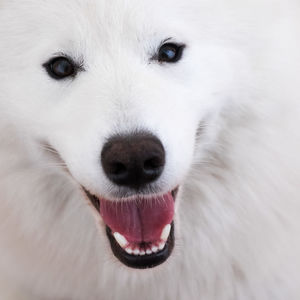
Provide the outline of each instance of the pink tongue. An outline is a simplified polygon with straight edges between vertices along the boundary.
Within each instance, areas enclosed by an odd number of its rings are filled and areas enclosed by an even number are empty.
[[[128,241],[133,243],[150,242],[160,241],[161,233],[164,227],[172,222],[174,215],[174,200],[171,193],[151,199],[135,199],[127,202],[121,201],[109,201],[104,199],[100,199],[100,213],[105,223],[113,232],[117,232],[123,235]]]

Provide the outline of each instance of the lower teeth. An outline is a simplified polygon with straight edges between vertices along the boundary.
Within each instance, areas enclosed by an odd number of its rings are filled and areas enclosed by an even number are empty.
[[[166,225],[163,229],[161,235],[161,241],[151,245],[151,244],[145,248],[144,247],[140,248],[136,245],[134,245],[130,246],[129,243],[124,236],[117,232],[116,231],[113,235],[116,241],[120,246],[120,247],[124,249],[128,254],[137,256],[150,255],[154,253],[156,253],[163,250],[165,246],[170,233],[171,227],[171,225]]]
[[[165,246],[165,243],[160,243],[159,246],[153,246],[146,249],[140,248],[142,249],[135,248],[134,250],[133,248],[129,246],[130,247],[125,248],[125,250],[128,254],[138,256],[150,255],[159,251],[163,250]]]

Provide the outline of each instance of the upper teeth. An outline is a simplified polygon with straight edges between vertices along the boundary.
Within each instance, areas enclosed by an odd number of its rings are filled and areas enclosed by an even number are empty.
[[[160,238],[162,238],[160,239],[166,242],[168,239],[171,229],[171,225],[169,224],[165,226],[162,231],[161,236]]]

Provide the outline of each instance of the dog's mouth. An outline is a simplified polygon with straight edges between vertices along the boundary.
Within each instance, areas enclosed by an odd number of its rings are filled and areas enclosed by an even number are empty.
[[[113,254],[117,258],[124,264],[129,267],[141,269],[152,268],[161,264],[167,260],[171,254],[174,246],[175,237],[174,230],[174,210],[176,195],[177,197],[178,187],[176,189],[163,195],[149,196],[140,196],[132,197],[126,201],[121,199],[113,201],[107,199],[95,197],[85,189],[86,193],[93,205],[100,214],[106,225],[106,233],[109,240]]]

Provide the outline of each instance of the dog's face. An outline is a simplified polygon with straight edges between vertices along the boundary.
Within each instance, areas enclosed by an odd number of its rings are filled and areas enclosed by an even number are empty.
[[[7,25],[1,31],[0,59],[1,99],[0,105],[6,119],[15,124],[32,142],[47,144],[57,151],[72,176],[84,190],[102,216],[115,255],[124,263],[133,267],[152,267],[162,262],[170,255],[174,242],[174,205],[177,190],[181,188],[197,154],[198,160],[216,135],[218,114],[229,102],[235,80],[235,68],[241,66],[239,54],[227,47],[222,40],[209,37],[207,27],[213,26],[205,21],[199,22],[200,16],[185,10],[184,1],[95,1],[58,1],[24,0],[15,5],[10,1],[4,1],[0,22]],[[195,153],[197,135],[201,135],[200,142]]]

